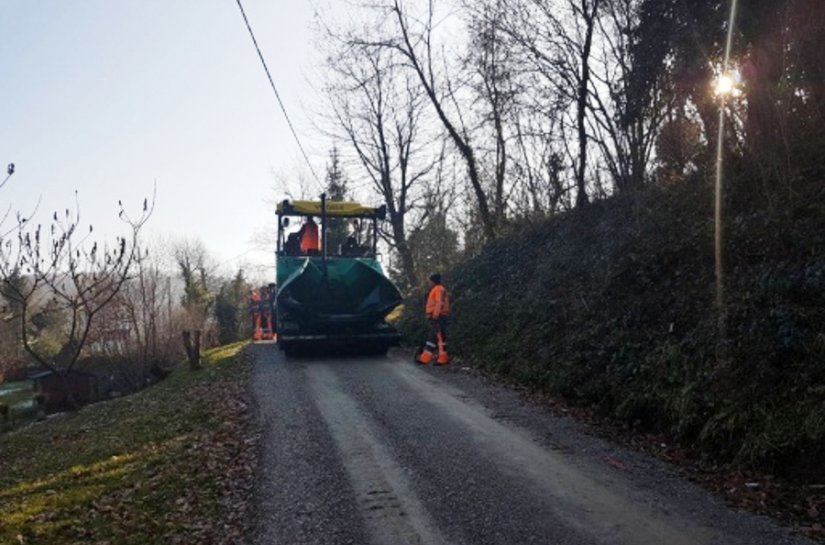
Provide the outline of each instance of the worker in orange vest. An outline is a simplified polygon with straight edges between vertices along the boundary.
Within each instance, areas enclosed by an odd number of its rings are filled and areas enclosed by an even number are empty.
[[[430,364],[435,356],[438,365],[445,365],[449,363],[446,345],[447,339],[447,330],[450,313],[450,305],[449,296],[441,281],[441,275],[437,273],[430,276],[431,285],[426,304],[426,314],[431,326],[431,335],[417,361],[424,365]]]
[[[301,252],[305,255],[318,254],[320,251],[320,243],[318,227],[312,217],[307,217],[306,223],[301,228],[299,232]]]
[[[274,340],[277,326],[277,287],[275,283],[268,283],[269,292],[269,296],[268,300],[269,310],[271,317],[271,327],[272,337]]]
[[[253,321],[253,339],[257,341],[262,339],[263,334],[261,324],[262,317],[260,309],[261,295],[257,290],[253,290],[250,295],[249,304],[249,311]]]
[[[272,315],[270,301],[269,286],[262,286],[259,291],[260,295],[259,308],[261,319],[261,329],[262,331],[261,338],[265,340],[272,340],[273,336]]]

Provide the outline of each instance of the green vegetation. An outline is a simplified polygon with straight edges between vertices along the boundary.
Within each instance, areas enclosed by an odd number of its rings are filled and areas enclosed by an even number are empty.
[[[496,371],[512,380],[566,399],[569,403],[593,408],[597,414],[623,420],[637,429],[662,433],[699,455],[743,469],[755,469],[813,484],[825,480],[825,366],[825,199],[816,183],[798,192],[794,200],[770,211],[743,200],[730,200],[726,227],[727,333],[723,339],[718,335],[715,305],[711,190],[698,181],[667,189],[654,188],[638,194],[619,196],[554,219],[488,245],[480,255],[453,269],[445,276],[455,303],[450,347],[463,361]],[[416,342],[421,339],[423,296],[416,294],[398,325]]]
[[[216,321],[219,344],[227,344],[239,341],[241,339],[251,337],[251,324],[248,315],[248,303],[251,286],[244,277],[243,270],[239,270],[233,279],[225,281],[221,284],[215,300],[214,312]]]
[[[207,352],[202,371],[193,372],[180,366],[168,379],[154,387],[131,396],[89,406],[76,413],[63,415],[0,437],[0,543],[53,544],[95,543],[144,545],[176,543],[240,543],[244,528],[253,464],[255,434],[251,429],[244,391],[248,368],[242,352],[244,342]]]
[[[725,224],[726,326],[720,335],[715,300],[712,189],[697,177],[673,186],[617,196],[531,226],[512,227],[513,234],[487,245],[481,253],[446,272],[445,282],[453,297],[453,316],[449,344],[456,364],[477,366],[571,406],[585,408],[574,412],[603,422],[603,432],[622,437],[669,460],[680,460],[692,477],[740,507],[783,519],[811,537],[822,537],[825,512],[825,280],[825,199],[820,174],[797,180],[797,189],[769,208],[742,190],[749,178],[732,179]],[[428,330],[423,319],[424,295],[420,292],[409,297],[397,325],[410,343],[421,343]],[[755,482],[758,489],[747,491],[746,482]]]

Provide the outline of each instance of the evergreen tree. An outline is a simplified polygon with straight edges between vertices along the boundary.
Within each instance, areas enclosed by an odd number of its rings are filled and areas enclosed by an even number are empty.
[[[246,311],[247,295],[250,289],[241,269],[237,273],[233,279],[223,283],[216,298],[214,310],[218,328],[218,339],[221,345],[235,342],[247,336],[249,327],[246,319]]]
[[[327,167],[326,180],[326,192],[328,201],[346,201],[349,197],[349,190],[347,186],[347,178],[341,166],[340,155],[337,146],[334,146],[330,152],[330,163]],[[349,228],[347,218],[331,218],[327,220],[326,235],[326,245],[328,253],[333,254],[338,253],[339,247],[344,244],[349,233]]]

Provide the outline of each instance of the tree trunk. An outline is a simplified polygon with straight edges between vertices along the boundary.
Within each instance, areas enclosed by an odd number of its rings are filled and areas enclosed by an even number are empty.
[[[592,12],[588,13],[587,7],[584,3],[582,12],[586,26],[585,40],[581,51],[581,71],[579,85],[577,92],[577,127],[579,147],[578,165],[576,169],[576,183],[577,187],[576,206],[580,208],[586,206],[589,202],[586,185],[587,154],[588,138],[586,120],[587,100],[590,83],[591,72],[590,59],[596,22],[597,13],[599,6],[599,0],[593,3]]]
[[[400,51],[407,58],[417,75],[426,95],[434,109],[436,114],[462,158],[467,169],[467,174],[477,200],[479,217],[485,237],[489,241],[494,240],[497,235],[496,219],[490,209],[487,195],[484,189],[479,171],[474,149],[470,144],[469,137],[454,124],[445,111],[443,103],[436,90],[436,86],[432,73],[432,57],[428,56],[425,61],[430,68],[428,72],[417,55],[408,31],[407,22],[398,1],[395,1],[394,10],[404,43]],[[426,32],[432,31],[430,26]]]
[[[404,214],[397,212],[391,214],[392,218],[393,238],[401,263],[401,272],[406,284],[405,289],[412,288],[416,282],[416,273],[414,260],[412,252],[407,241],[404,224]]]
[[[198,370],[202,368],[201,361],[200,352],[201,330],[196,330],[193,332],[187,330],[182,332],[183,343],[186,351],[191,370]]]

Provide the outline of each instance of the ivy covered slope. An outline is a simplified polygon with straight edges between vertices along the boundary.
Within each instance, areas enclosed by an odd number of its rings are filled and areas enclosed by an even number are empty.
[[[821,193],[803,197],[777,211],[743,212],[730,204],[725,224],[727,331],[725,342],[719,342],[715,301],[712,191],[698,186],[649,190],[641,194],[609,199],[490,244],[481,255],[451,270],[445,279],[453,294],[454,308],[451,348],[465,362],[493,370],[518,382],[565,398],[570,403],[592,407],[602,414],[623,419],[643,429],[668,434],[683,445],[741,467],[776,471],[789,477],[825,478],[825,336],[825,209]],[[419,299],[409,303],[400,325],[413,336],[421,334]]]
[[[243,342],[207,352],[202,370],[177,369],[164,382],[134,395],[85,407],[77,413],[58,416],[0,437],[0,543],[45,544],[226,544],[243,543],[250,510],[249,498],[253,482],[256,433],[251,425],[251,412],[244,401],[249,366],[242,354]]]

